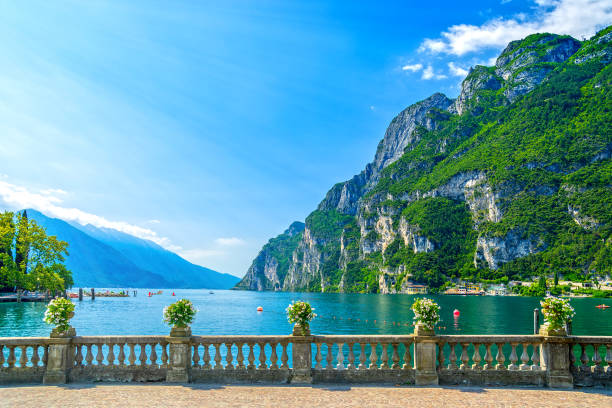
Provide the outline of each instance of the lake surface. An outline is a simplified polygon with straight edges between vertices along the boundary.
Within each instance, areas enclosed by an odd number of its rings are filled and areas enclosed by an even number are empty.
[[[163,294],[147,298],[148,289],[138,289],[138,296],[126,298],[104,298],[73,300],[76,305],[75,316],[71,322],[79,335],[168,334],[170,329],[162,322],[162,309],[179,298],[189,298],[199,310],[192,327],[193,333],[198,335],[271,334],[290,334],[292,326],[286,320],[285,308],[293,300],[307,300],[315,307],[318,316],[311,324],[312,334],[408,334],[413,331],[411,305],[416,296],[409,295],[338,294],[229,291],[215,290],[213,295],[207,290],[175,290],[176,297],[171,296],[173,290],[164,290]],[[441,305],[442,321],[436,331],[441,334],[533,334],[533,309],[539,306],[539,298],[474,296],[442,296],[428,295]],[[0,303],[0,337],[21,336],[48,336],[51,328],[42,321],[46,305],[42,303]],[[598,303],[612,304],[609,299],[577,298],[570,301],[576,310],[573,329],[575,335],[612,335],[612,309],[602,310],[595,308]],[[458,318],[453,317],[453,309],[461,311]],[[255,311],[258,306],[263,306],[263,312]]]

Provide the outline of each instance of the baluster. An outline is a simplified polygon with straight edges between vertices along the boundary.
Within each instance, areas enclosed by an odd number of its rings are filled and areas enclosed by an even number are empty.
[[[146,365],[147,358],[147,354],[146,349],[147,344],[140,344],[140,352],[139,357],[140,365],[142,366]]]
[[[469,361],[468,348],[469,344],[467,343],[461,343],[462,349],[461,359],[462,363],[460,366],[461,371],[462,370],[467,370],[469,367]]]
[[[162,366],[167,366],[168,360],[168,356],[167,347],[168,347],[167,343],[163,342],[164,343],[160,343],[162,348],[162,354],[161,358]]]
[[[437,371],[443,369],[445,357],[444,358],[443,348],[446,343],[442,341],[438,343],[437,342],[437,347],[438,351],[437,356],[437,363],[438,363],[437,367]]]
[[[366,343],[362,341],[360,344],[360,348],[359,363],[358,369],[363,370],[361,369],[366,369],[366,365],[365,365],[367,358],[365,349],[366,347]]]
[[[236,344],[238,349],[237,355],[236,360],[237,358],[237,369],[244,369],[246,368],[244,364],[244,358],[243,351],[244,343],[240,342]]]
[[[35,345],[32,347],[33,351],[31,360],[33,368],[34,367],[38,367],[40,359],[39,356],[39,345]]]
[[[231,370],[235,369],[233,360],[232,347],[233,343],[225,343],[227,349],[226,360],[226,365],[225,369],[227,370]]]
[[[281,369],[288,369],[288,351],[287,353],[288,343],[286,342],[282,342],[281,345],[282,349],[281,358]]]
[[[4,350],[4,345],[0,344],[0,368],[2,368],[4,364],[5,360],[4,353],[3,348]]]
[[[337,343],[338,345],[338,353],[336,358],[337,360],[336,370],[342,370],[346,367],[344,367],[343,359],[344,361],[343,346],[344,343]]]
[[[20,367],[26,367],[28,362],[27,351],[27,346],[23,345],[25,346],[20,346],[21,352],[19,363]]]
[[[522,363],[519,367],[520,370],[527,370],[530,368],[528,364],[529,360],[529,356],[527,352],[528,344],[526,343],[522,343],[522,351],[521,358],[520,358]]]
[[[119,349],[118,360],[119,366],[125,366],[125,351],[124,353],[125,342],[124,344],[123,342],[119,344]]]
[[[333,369],[332,363],[333,359],[333,349],[332,351],[333,344],[329,343],[326,343],[327,347],[326,362],[326,369],[331,370]]]
[[[91,366],[93,361],[94,357],[92,353],[92,344],[87,344],[86,346],[87,350],[86,354],[85,359],[87,366]]]
[[[103,365],[104,358],[103,349],[103,344],[96,344],[96,360],[98,365]]]
[[[381,365],[380,369],[387,369],[389,368],[388,359],[389,361],[388,351],[387,349],[388,345],[387,343],[382,343]]]
[[[259,364],[258,369],[263,370],[267,370],[266,358],[265,345],[267,343],[259,343],[258,342],[260,351],[259,354]]]
[[[208,370],[212,368],[211,363],[210,353],[209,350],[210,344],[204,343],[206,344],[203,344],[204,351],[203,358],[203,368]]]
[[[486,349],[484,359],[485,363],[484,368],[485,370],[489,370],[493,369],[493,364],[492,366],[493,358],[491,348],[492,344],[491,343],[487,343],[485,347],[486,347]]]
[[[531,369],[534,371],[539,371],[540,369],[540,365],[539,344],[535,344],[531,345],[533,346],[533,351],[531,361],[532,359],[532,364]]]
[[[479,348],[480,348],[480,344],[478,343],[474,343],[474,348],[473,362],[472,369],[477,370],[481,370],[483,366],[479,365],[482,360]]]
[[[449,360],[448,369],[451,370],[457,370],[458,366],[457,365],[457,357],[455,352],[456,344],[457,343],[449,343],[450,347]]]
[[[605,367],[605,372],[609,374],[612,373],[612,344],[606,344],[606,353],[605,362],[607,363],[607,367]],[[1,354],[1,348],[0,350],[0,356]]]
[[[157,358],[158,358],[156,350],[157,343],[151,343],[150,346],[151,347],[150,360],[151,365],[157,366]]]
[[[9,369],[10,368],[14,368],[16,363],[15,348],[17,346],[8,346],[9,350],[8,360],[7,360]]]
[[[115,363],[114,346],[116,344],[112,343],[108,343],[109,349],[107,357],[108,365],[112,366]]]
[[[599,354],[599,345],[597,344],[593,344],[594,351],[593,358],[593,362],[594,364],[593,368],[593,372],[597,373],[601,373],[603,372],[603,368],[601,365],[602,359]]]
[[[506,370],[505,361],[505,356],[503,352],[503,343],[497,343],[497,352],[496,359],[497,363],[496,368],[498,370]]]
[[[518,366],[517,365],[518,359],[516,351],[516,346],[517,348],[518,343],[511,343],[511,353],[509,358],[510,364],[508,367],[509,370],[518,370]]]
[[[254,354],[254,348],[255,344],[253,343],[248,343],[249,349],[248,360],[248,364],[247,369],[255,369],[255,365],[254,363],[255,359]]]
[[[221,357],[220,348],[221,344],[219,343],[214,343],[215,354],[214,358],[215,364],[214,369],[217,370],[223,369],[222,365],[221,364]]]
[[[74,365],[80,367],[83,365],[82,345],[80,344],[76,344],[75,346],[75,350]]]
[[[192,367],[194,367],[199,368],[200,364],[199,365],[200,358],[200,354],[199,350],[200,344],[198,343],[194,343],[193,345],[192,358]]]
[[[348,362],[347,369],[354,370],[356,369],[355,362],[355,357],[353,347],[354,347],[354,343],[348,343],[349,349],[348,358]]]
[[[377,347],[377,343],[375,342],[376,343],[371,343],[371,347],[370,362],[369,369],[378,369],[378,358],[376,349]]]
[[[278,359],[277,354],[277,349],[278,343],[271,343],[271,350],[270,363],[271,363],[269,368],[275,370],[279,368],[277,363]]]
[[[404,355],[403,360],[404,358],[404,364],[402,368],[402,369],[407,370],[412,368],[411,365],[411,359],[410,348],[412,343],[404,343],[405,349]]]
[[[316,360],[315,369],[317,370],[321,370],[322,368],[322,363],[321,365],[322,357],[321,351],[322,345],[321,343],[316,343],[316,347],[315,362]]]
[[[130,367],[135,365],[136,358],[135,353],[135,343],[128,343],[129,349],[129,354],[128,359]]]
[[[43,356],[42,358],[43,366],[45,366],[46,368],[48,356],[48,345],[45,345],[43,348]]]
[[[398,343],[392,343],[392,349],[393,347],[392,356],[392,364],[391,368],[394,369],[398,369],[399,367],[399,363],[400,359],[399,358],[398,347]]]
[[[589,360],[589,359],[586,353],[586,345],[582,343],[580,344],[581,350],[581,355],[580,360],[582,364],[581,365],[580,370],[583,371],[590,371],[590,368],[588,364]]]

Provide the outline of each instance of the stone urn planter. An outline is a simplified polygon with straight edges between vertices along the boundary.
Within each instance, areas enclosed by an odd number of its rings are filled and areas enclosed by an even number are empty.
[[[414,334],[418,336],[433,336],[436,334],[435,333],[434,329],[431,329],[424,325],[425,324],[418,323],[415,327]]]
[[[188,326],[180,327],[174,326],[171,328],[170,335],[172,337],[190,337],[191,335],[191,328]]]
[[[553,329],[546,325],[541,325],[539,329],[539,334],[545,336],[567,336],[567,333],[565,327],[564,327]]]
[[[67,331],[60,332],[57,327],[53,328],[50,334],[50,338],[68,338],[75,337],[76,335],[76,331],[74,327],[70,327]]]
[[[292,336],[309,336],[310,334],[310,328],[308,323],[304,326],[303,326],[298,323],[296,323],[293,328]]]

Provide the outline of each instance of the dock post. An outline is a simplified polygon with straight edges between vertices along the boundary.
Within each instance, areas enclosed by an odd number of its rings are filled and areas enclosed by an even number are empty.
[[[534,323],[533,330],[534,335],[537,335],[539,332],[539,325],[540,327],[539,320],[539,310],[540,309],[536,308],[534,310]]]
[[[133,292],[133,296],[136,297],[137,296],[137,292],[135,289]]]
[[[95,289],[93,288],[91,288],[91,299],[94,300],[95,300]]]
[[[22,290],[20,289],[18,289],[16,295],[16,297],[17,303],[21,303],[21,296]]]
[[[81,288],[79,288],[78,299],[80,301],[84,300],[83,299],[83,289]]]

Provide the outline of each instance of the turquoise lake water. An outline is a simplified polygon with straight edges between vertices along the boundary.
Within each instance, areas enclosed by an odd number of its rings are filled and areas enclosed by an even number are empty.
[[[211,295],[208,290],[175,290],[176,297],[171,296],[173,290],[164,290],[163,294],[150,297],[145,296],[152,289],[139,289],[137,297],[84,299],[81,303],[75,299],[76,309],[72,324],[80,335],[166,334],[170,330],[162,321],[162,309],[177,299],[188,298],[200,309],[192,326],[193,333],[198,335],[271,334],[290,334],[291,327],[286,318],[285,309],[292,300],[308,300],[315,308],[318,316],[311,324],[312,334],[408,334],[413,331],[411,306],[415,296],[403,295],[335,294],[228,291],[216,290]],[[476,296],[430,296],[441,305],[442,321],[436,331],[441,334],[533,334],[533,309],[539,306],[539,298]],[[46,305],[42,303],[0,303],[0,337],[19,336],[48,336],[51,328],[42,321]],[[583,298],[570,300],[576,311],[573,327],[574,335],[612,335],[612,309],[600,310],[594,307],[602,303],[612,305],[610,300]],[[458,318],[453,317],[454,308],[461,312]],[[263,306],[263,312],[256,312],[258,306]]]

